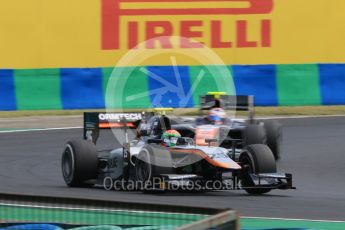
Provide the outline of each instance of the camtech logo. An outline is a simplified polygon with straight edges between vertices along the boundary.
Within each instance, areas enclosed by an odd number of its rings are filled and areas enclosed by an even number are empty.
[[[271,14],[273,9],[273,0],[101,0],[102,8],[102,50],[114,50],[122,48],[132,49],[137,47],[140,42],[140,35],[142,30],[144,32],[145,48],[149,49],[160,48],[166,49],[173,48],[200,48],[203,43],[181,40],[179,47],[173,47],[173,44],[169,41],[169,37],[174,36],[178,36],[186,38],[203,40],[207,41],[210,48],[240,48],[271,47],[271,19],[267,18],[267,15]],[[207,20],[203,17],[198,20],[179,20],[179,24],[178,28],[169,20],[155,20],[155,16],[166,16],[167,19],[171,19],[177,16],[194,16],[192,15],[209,16],[212,20]],[[237,16],[233,26],[225,20],[211,18],[218,15],[230,15]],[[120,46],[121,26],[125,26],[128,34],[127,43]],[[261,15],[259,21],[252,24],[249,23],[249,20],[238,16],[243,15]],[[259,31],[255,39],[249,38],[248,31],[251,29]],[[234,35],[232,40],[223,38],[224,33],[230,33]],[[128,17],[131,19],[125,24],[121,23],[121,17]],[[202,31],[205,27],[210,28],[209,37]],[[232,28],[230,32],[228,28]]]

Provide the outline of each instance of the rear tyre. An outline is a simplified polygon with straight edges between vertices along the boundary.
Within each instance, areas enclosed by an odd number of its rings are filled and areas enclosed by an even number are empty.
[[[282,129],[280,124],[276,121],[272,120],[273,121],[265,121],[264,124],[265,129],[267,137],[267,145],[269,146],[273,153],[276,160],[278,160],[280,157],[280,150],[282,135]]]
[[[254,184],[250,178],[248,174],[255,173],[253,174],[268,173],[276,173],[277,171],[276,167],[276,163],[272,152],[267,145],[259,144],[253,144],[255,145],[250,145],[245,148],[241,154],[239,160],[243,168],[247,168],[248,172],[243,175],[241,179],[241,184],[245,191],[250,194],[262,194],[267,193],[272,190],[268,188],[253,188]]]
[[[75,140],[67,142],[67,143],[62,155],[61,164],[63,177],[66,184],[71,187],[79,187],[92,186],[92,183],[87,183],[88,180],[96,179],[97,175],[97,165],[98,161],[97,156],[97,151],[94,144],[92,142],[83,140]]]
[[[243,135],[244,145],[246,146],[256,144],[266,144],[266,135],[265,128],[261,125],[253,124],[249,124],[248,127],[247,125],[243,131]]]

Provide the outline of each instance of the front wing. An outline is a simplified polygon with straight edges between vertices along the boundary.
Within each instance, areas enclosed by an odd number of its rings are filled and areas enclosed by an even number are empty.
[[[151,186],[144,188],[147,190],[173,190],[177,189],[186,190],[239,190],[253,188],[257,188],[278,189],[283,190],[292,189],[296,189],[292,184],[292,174],[268,173],[270,174],[246,174],[250,177],[252,182],[250,186],[245,187],[240,184],[241,179],[237,175],[229,177],[224,177],[218,180],[212,179],[207,179],[201,176],[194,174],[187,174],[183,175],[179,174],[162,174],[156,177],[156,181],[152,181]]]

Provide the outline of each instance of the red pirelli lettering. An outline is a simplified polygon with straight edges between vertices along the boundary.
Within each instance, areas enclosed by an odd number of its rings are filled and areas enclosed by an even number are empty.
[[[226,42],[227,41],[222,41],[221,22],[222,21],[214,20],[212,21],[211,22],[211,47],[214,48],[228,48],[232,47],[232,43],[230,41]]]
[[[203,22],[198,20],[199,21],[181,21],[180,28],[180,34],[182,38],[181,41],[181,48],[198,48],[203,47],[202,43],[200,42],[192,42],[188,39],[191,38],[201,38],[202,36],[202,32],[200,31],[194,31],[193,28],[197,27],[201,27],[203,24]]]
[[[162,48],[172,48],[172,43],[171,45],[170,37],[173,33],[173,29],[172,24],[168,21],[148,21],[150,22],[146,22],[146,48],[152,49],[155,48],[155,43],[157,40],[160,44]],[[161,29],[161,31],[157,31],[157,29]]]
[[[102,8],[101,6],[102,14],[102,48],[103,50],[107,50],[118,49],[119,47],[119,35],[120,37],[119,30],[120,30],[119,23],[119,2],[114,0],[102,0]]]
[[[130,49],[137,48],[138,40],[138,22],[134,22],[132,21],[128,23],[128,49]]]
[[[102,8],[102,23],[101,27],[102,39],[102,50],[109,50],[118,49],[120,45],[120,18],[123,16],[159,15],[230,15],[253,14],[268,14],[272,12],[273,6],[273,0],[101,0]],[[195,7],[185,8],[167,8],[161,7],[153,8],[140,8],[140,3],[151,3],[158,3],[156,4],[169,2],[177,5],[186,2],[195,3]],[[246,3],[247,7],[243,7],[205,8],[198,8],[198,3],[203,2],[210,2],[210,7],[212,2],[233,2]],[[270,32],[270,21],[263,21],[262,28],[262,47],[269,47],[271,43],[269,35],[267,36]],[[197,37],[201,36],[201,32],[191,30],[192,24],[189,28],[188,22],[180,32],[188,37]],[[240,30],[239,29],[238,35],[243,36],[240,38],[246,37],[245,34],[241,34],[246,31],[245,26],[241,21],[238,26]],[[133,40],[128,41],[128,47],[134,47],[138,36],[137,34],[132,34]],[[240,39],[240,45],[252,47],[255,42],[250,42]],[[214,38],[215,46],[229,46],[229,42],[221,42]],[[121,3],[132,4],[131,8],[121,8]],[[134,29],[139,25],[133,23],[127,27],[129,28]],[[156,33],[155,31],[151,31],[151,35],[161,36],[161,33]],[[217,23],[215,23],[215,30],[217,30]],[[198,46],[199,44],[192,44]]]
[[[242,48],[257,47],[257,42],[255,41],[248,41],[247,38],[247,21],[243,20],[238,20],[236,24],[237,24],[237,47]]]
[[[271,47],[271,20],[262,20],[261,23],[261,38],[262,38],[261,42],[261,46],[264,47]]]

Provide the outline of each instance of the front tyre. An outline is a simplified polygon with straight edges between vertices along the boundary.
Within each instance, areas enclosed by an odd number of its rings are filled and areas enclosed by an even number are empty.
[[[161,187],[164,182],[159,175],[164,174],[172,174],[172,161],[171,157],[170,152],[168,148],[157,145],[148,145],[142,148],[137,157],[135,168],[136,180],[139,187],[141,187],[142,191],[148,193],[160,193],[165,192],[165,188]]]
[[[241,154],[239,160],[243,168],[245,168],[249,171],[243,173],[244,174],[241,179],[241,184],[243,188],[247,193],[252,194],[262,194],[270,192],[272,190],[269,188],[261,188],[259,187],[255,188],[255,185],[251,179],[249,174],[271,173],[275,173],[277,172],[275,159],[271,150],[267,145],[259,144],[253,144],[255,145],[250,145],[245,148]]]
[[[83,140],[74,140],[68,142],[62,154],[61,165],[63,178],[66,184],[71,187],[75,187],[92,186],[92,184],[86,182],[89,180],[96,179],[97,175],[97,166],[98,162],[97,155],[97,151],[94,144],[92,142]]]
[[[142,149],[138,155],[136,160],[135,167],[135,173],[136,181],[142,184],[143,185],[148,182],[151,181],[153,172],[153,168],[151,162],[151,155],[147,149]]]
[[[152,158],[153,156],[150,150],[143,148],[138,155],[135,166],[135,170],[136,180],[137,184],[143,193],[161,193],[165,191],[163,190],[156,190],[153,183],[154,183],[153,179],[154,169],[153,160]]]

